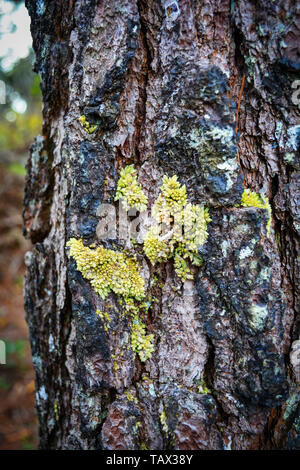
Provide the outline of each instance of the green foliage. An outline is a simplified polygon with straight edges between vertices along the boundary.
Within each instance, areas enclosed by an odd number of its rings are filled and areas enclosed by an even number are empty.
[[[131,208],[135,208],[139,211],[142,212],[146,210],[148,201],[147,197],[144,193],[141,186],[137,180],[137,173],[133,165],[129,165],[121,170],[116,192],[115,201],[121,200],[124,209],[128,210]]]
[[[9,165],[7,169],[9,173],[13,174],[14,175],[21,176],[25,176],[26,175],[26,171],[24,166],[22,164],[18,163],[13,163]]]
[[[24,438],[23,440],[22,438],[22,444],[23,450],[34,450],[35,448],[34,444],[31,442],[30,441],[28,438]]]
[[[246,207],[254,207],[263,208],[263,202],[258,194],[254,192],[252,192],[248,189],[245,189],[242,195],[241,204]]]
[[[186,189],[185,185],[181,186],[178,180],[176,175],[170,178],[166,174],[163,178],[163,182],[161,188],[161,192],[154,204],[152,211],[153,216],[158,222],[162,223],[169,224],[183,208],[187,202],[187,196]]]
[[[6,103],[0,105],[0,159],[6,163],[9,159],[17,162],[25,160],[28,151],[36,135],[41,133],[42,122],[41,103],[40,77],[32,71],[35,58],[34,52],[31,50],[27,57],[18,60],[10,70],[3,69],[0,62],[0,79],[5,83],[6,99]],[[15,106],[21,100],[25,100],[27,107],[24,114],[18,113]],[[15,174],[22,176],[21,167],[19,173],[16,166],[9,169]]]
[[[17,368],[20,370],[26,370],[27,368],[26,359],[28,352],[29,345],[28,341],[19,339],[14,341],[5,341],[6,347],[6,354],[7,362],[6,367],[11,368]]]
[[[28,150],[35,136],[41,131],[42,119],[40,113],[24,114],[24,115],[15,113],[15,121],[10,122],[4,118],[0,120],[0,146],[2,152],[6,150],[16,153],[21,153]]]
[[[9,382],[6,378],[2,377],[0,377],[0,389],[4,390],[5,391],[9,390],[9,389],[11,386],[10,380]]]
[[[27,57],[19,59],[10,70],[3,70],[0,64],[0,79],[6,84],[6,104],[1,104],[0,109],[0,117],[3,117],[12,106],[13,102],[16,98],[21,98],[26,101],[27,104],[28,114],[40,112],[41,110],[41,101],[40,78],[37,74],[32,71],[35,58],[34,52],[31,50]]]
[[[14,355],[19,358],[23,358],[22,359],[26,357],[26,348],[28,345],[27,341],[23,340],[17,340],[15,341],[6,341],[6,350],[7,356]]]

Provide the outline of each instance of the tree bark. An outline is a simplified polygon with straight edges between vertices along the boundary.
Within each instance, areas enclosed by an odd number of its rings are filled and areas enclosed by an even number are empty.
[[[299,245],[299,184],[299,108],[292,98],[292,86],[299,73],[299,8],[293,0],[265,1],[184,0],[169,2],[154,0],[77,0],[27,0],[36,57],[36,71],[42,75],[44,134],[36,139],[28,161],[24,208],[24,234],[33,241],[33,250],[26,255],[25,305],[36,377],[36,400],[40,423],[40,448],[52,449],[300,449],[299,367],[295,354],[290,357],[292,344],[299,339],[299,266],[296,261]],[[96,236],[99,205],[113,202],[121,168],[133,163],[151,207],[159,192],[163,175],[177,175],[181,184],[186,184],[189,201],[210,208],[209,238],[200,250],[205,262],[184,285],[174,272],[173,261],[152,266],[138,248],[129,247],[137,253],[151,302],[147,318],[147,332],[154,334],[155,353],[144,363],[130,350],[130,325],[114,293],[104,301],[81,275],[65,246],[71,237],[122,251],[126,247],[121,239],[101,243]],[[240,206],[244,187],[267,196],[272,208],[272,229],[268,236],[266,210]],[[107,330],[96,312],[111,303],[111,327]],[[98,130],[88,134],[77,119],[83,115]],[[151,283],[154,273],[159,282]]]

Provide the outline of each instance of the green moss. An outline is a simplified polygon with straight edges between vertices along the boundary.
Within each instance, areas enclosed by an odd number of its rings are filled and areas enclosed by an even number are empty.
[[[98,310],[97,308],[96,313],[100,318],[102,320],[105,332],[107,332],[109,327],[110,321],[111,321],[109,316],[107,312],[101,312],[99,308]]]
[[[70,250],[70,256],[75,259],[77,268],[85,279],[89,280],[95,291],[98,294],[104,299],[112,292],[122,296],[129,304],[134,299],[140,301],[145,297],[144,281],[139,272],[139,266],[136,260],[123,253],[106,249],[101,246],[94,249],[84,246],[81,239],[72,238],[66,243]]]
[[[169,254],[169,247],[167,242],[160,236],[161,230],[159,226],[152,226],[147,232],[145,236],[144,243],[144,249],[145,253],[153,265],[157,262],[164,262],[168,260]]]
[[[116,359],[116,355],[114,354],[111,355],[111,356],[113,360],[113,367],[114,371],[115,371],[119,370],[119,366]]]
[[[163,184],[162,182],[161,192],[159,196],[155,202],[152,210],[153,216],[156,220],[163,223],[169,224],[170,218],[175,216],[184,207],[187,202],[187,196],[186,189],[185,185],[181,186],[178,180],[176,175],[169,177],[165,175],[163,178]]]
[[[136,436],[140,435],[139,434],[139,429],[141,428],[142,424],[140,421],[138,421],[134,424],[133,429],[133,431]]]
[[[78,120],[85,131],[89,134],[90,134],[94,133],[97,129],[97,125],[93,125],[89,123],[84,115],[83,115],[79,117]]]
[[[127,390],[126,389],[124,393],[128,401],[133,402],[136,404],[138,403],[138,399],[134,396]]]
[[[121,200],[123,207],[127,212],[130,208],[134,208],[141,212],[145,211],[147,208],[148,198],[144,193],[141,186],[137,180],[137,173],[133,165],[129,165],[121,170],[116,192],[115,201]]]
[[[211,392],[211,391],[206,385],[205,381],[203,380],[201,380],[199,385],[198,386],[197,390],[199,394],[210,394]]]
[[[268,198],[265,196],[261,197],[261,196],[254,192],[251,192],[249,189],[245,189],[242,196],[241,202],[242,206],[247,207],[255,207],[267,210],[268,212],[267,232],[267,236],[271,235],[270,234],[271,229],[272,213],[270,204]]]
[[[146,234],[144,242],[144,249],[145,253],[153,265],[158,262],[164,262],[171,258],[174,258],[174,263],[175,271],[183,281],[193,278],[189,263],[197,266],[201,265],[203,260],[198,254],[198,248],[204,244],[208,236],[207,229],[207,225],[210,220],[208,209],[202,206],[189,203],[187,199],[186,187],[180,184],[176,175],[172,177],[164,176],[160,194],[154,204],[152,211],[152,215],[156,222],[156,225],[152,225]]]
[[[169,430],[167,422],[167,418],[166,416],[165,409],[163,409],[160,415],[160,420],[162,427],[163,431],[167,434],[168,434]]]
[[[158,280],[158,279],[157,275],[154,274],[151,279],[150,282],[150,286],[153,287],[157,284]]]
[[[146,303],[144,302],[145,294],[144,281],[140,274],[140,270],[136,259],[128,256],[124,253],[106,249],[101,246],[96,248],[84,246],[82,240],[73,238],[68,241],[67,245],[70,249],[70,256],[75,259],[77,269],[85,279],[89,280],[95,291],[98,294],[104,299],[112,292],[122,297],[126,311],[132,316],[131,346],[133,351],[139,355],[141,361],[144,362],[150,357],[155,348],[152,343],[154,334],[146,335],[146,328],[139,317],[140,310],[146,307]],[[104,330],[107,332],[111,320],[109,314],[101,311],[97,309],[96,314],[100,317],[104,324]],[[114,370],[118,370],[117,362],[113,354],[114,364]]]
[[[145,451],[149,450],[145,443],[143,441],[140,445],[140,450],[144,450]]]
[[[255,207],[262,208],[263,203],[260,197],[257,193],[253,192],[252,193],[249,189],[245,189],[242,195],[242,199],[241,200],[242,206],[249,207]]]
[[[154,347],[152,343],[154,336],[153,334],[146,335],[146,328],[144,324],[143,324],[138,316],[134,316],[133,320],[131,336],[131,346],[133,351],[139,355],[141,362],[145,362],[149,358],[152,356],[152,352],[154,351]]]
[[[173,258],[175,270],[179,277],[184,280],[193,278],[190,264],[200,266],[203,260],[198,254],[198,248],[205,243],[207,236],[207,225],[210,220],[208,209],[188,202],[187,198],[186,187],[178,182],[176,175],[171,178],[164,176],[160,195],[154,204],[152,213],[157,223],[149,229],[144,242],[144,250],[152,264]],[[112,291],[119,296],[119,301],[131,318],[131,347],[143,363],[150,358],[154,350],[153,340],[154,334],[146,334],[146,327],[141,318],[156,298],[145,299],[145,285],[140,273],[140,268],[136,258],[115,250],[106,249],[102,246],[92,245],[88,247],[84,245],[82,239],[71,238],[67,243],[70,255],[76,262],[77,270],[81,272],[83,278],[88,280],[95,291],[104,301]],[[145,210],[147,206],[147,198],[137,180],[137,174],[132,164],[122,169],[118,185],[115,200],[121,199],[123,204],[126,209],[133,207],[141,211]],[[110,323],[110,318],[107,312],[102,312],[98,309],[96,313],[102,320],[106,333]],[[167,227],[168,233],[161,234],[163,227]],[[114,370],[119,369],[114,356]],[[152,286],[158,281],[154,276]]]
[[[56,399],[55,398],[54,405],[54,412],[56,421],[59,421],[59,414],[58,403]]]

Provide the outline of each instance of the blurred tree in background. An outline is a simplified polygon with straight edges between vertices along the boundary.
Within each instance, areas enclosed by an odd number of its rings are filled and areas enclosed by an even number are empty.
[[[18,61],[11,70],[4,70],[0,63],[0,79],[5,83],[6,89],[6,103],[0,106],[0,159],[1,163],[6,163],[17,162],[23,165],[30,145],[35,135],[40,132],[41,126],[41,104],[40,81],[39,76],[32,71],[34,56],[32,49],[27,57]]]
[[[25,170],[25,164],[30,146],[35,136],[41,132],[41,104],[40,77],[32,71],[35,55],[30,47],[30,38],[28,14],[22,1],[0,1],[0,79],[5,85],[5,104],[0,104],[0,339],[6,341],[7,365],[0,365],[0,449],[31,449],[37,446],[37,425],[34,404],[34,382],[27,328],[25,323],[22,293],[24,266],[24,255],[31,245],[22,237],[22,206]],[[16,14],[19,24],[13,22]],[[27,34],[22,34],[25,29]]]

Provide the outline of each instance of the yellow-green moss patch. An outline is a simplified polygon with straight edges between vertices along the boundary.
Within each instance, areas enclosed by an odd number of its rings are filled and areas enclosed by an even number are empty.
[[[268,220],[266,230],[267,228],[267,236],[271,235],[270,234],[271,228],[272,213],[270,204],[268,198],[265,196],[261,196],[254,192],[252,192],[248,189],[245,189],[242,195],[241,204],[245,207],[256,207],[262,209],[264,209],[268,211]]]
[[[154,351],[154,347],[152,343],[154,336],[153,334],[146,335],[146,328],[144,324],[143,324],[138,316],[135,316],[133,319],[131,337],[131,346],[133,351],[139,355],[141,362],[145,362],[149,358],[152,356],[152,352]]]
[[[144,249],[145,253],[153,265],[158,262],[164,262],[171,258],[174,258],[174,263],[175,271],[183,281],[194,278],[188,263],[198,266],[202,264],[202,258],[198,255],[198,250],[205,242],[208,236],[207,229],[207,225],[210,221],[209,210],[199,205],[194,205],[188,202],[185,184],[181,185],[176,176],[170,177],[164,175],[160,194],[154,204],[152,210],[152,215],[157,224],[151,226],[146,234],[144,242]]]
[[[141,361],[144,362],[149,358],[154,350],[153,342],[154,334],[146,335],[146,326],[142,322],[138,316],[141,310],[145,308],[145,292],[144,281],[140,274],[140,270],[139,265],[136,259],[120,252],[106,249],[102,246],[96,247],[85,247],[81,239],[72,238],[66,243],[70,250],[70,256],[75,259],[77,269],[85,279],[89,280],[95,291],[98,294],[104,299],[112,292],[122,297],[124,302],[120,301],[124,305],[127,312],[132,317],[131,334],[131,346],[133,351],[139,355]],[[108,331],[110,320],[108,313],[97,309],[96,313],[103,321],[105,333]],[[116,355],[112,355],[114,371],[117,371],[119,367],[116,359]]]
[[[117,251],[106,249],[101,246],[94,248],[84,246],[81,239],[72,238],[66,243],[70,250],[70,256],[75,259],[77,268],[85,279],[89,280],[95,291],[98,294],[104,299],[112,292],[122,296],[125,300],[130,299],[141,300],[145,297],[144,281],[140,274],[138,262],[134,258],[130,257],[123,253]]]
[[[147,207],[148,199],[144,193],[141,186],[137,180],[137,173],[133,165],[129,165],[121,170],[116,192],[115,201],[121,200],[124,209],[129,210],[130,208],[134,208],[141,212],[145,211]]]
[[[93,125],[89,123],[84,115],[83,115],[79,117],[78,120],[85,131],[89,134],[91,134],[97,130],[97,125]]]

